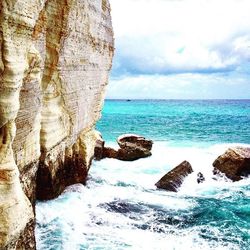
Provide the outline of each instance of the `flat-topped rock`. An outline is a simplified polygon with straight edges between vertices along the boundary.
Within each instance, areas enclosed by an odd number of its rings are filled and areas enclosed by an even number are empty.
[[[125,148],[123,149],[129,148],[127,149],[138,147],[149,151],[152,149],[153,141],[151,140],[149,140],[142,136],[134,134],[126,134],[119,136],[117,139],[118,145],[119,143],[120,148]]]
[[[131,161],[146,157],[151,156],[151,152],[150,152],[152,148],[153,142],[152,140],[149,140],[142,136],[134,134],[126,134],[119,136],[117,139],[118,145],[119,143],[120,148],[117,153],[117,159],[125,161]]]
[[[216,174],[219,172],[223,173],[230,179],[234,181],[238,181],[247,176],[250,175],[250,148],[236,147],[234,148],[230,148],[223,154],[216,159],[213,164],[214,168],[214,173]]]
[[[183,182],[185,177],[192,173],[193,171],[192,167],[190,163],[186,161],[183,161],[183,162],[169,172],[165,175],[155,184],[157,188],[164,189],[168,191],[177,192],[179,187],[181,186]]]

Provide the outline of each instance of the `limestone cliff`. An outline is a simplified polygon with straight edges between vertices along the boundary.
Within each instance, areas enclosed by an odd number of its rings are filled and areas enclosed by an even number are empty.
[[[35,249],[34,228],[34,216],[33,207],[36,199],[48,199],[56,197],[66,186],[78,182],[84,182],[93,156],[94,146],[97,135],[94,129],[96,122],[99,118],[113,55],[113,34],[110,13],[110,6],[108,0],[1,0],[0,5],[0,172],[0,249]]]

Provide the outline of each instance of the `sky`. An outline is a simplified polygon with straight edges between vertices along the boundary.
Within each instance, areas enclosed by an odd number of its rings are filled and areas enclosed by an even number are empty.
[[[250,20],[249,16],[250,0],[110,0],[115,38],[115,55],[106,98],[139,99],[250,99]]]

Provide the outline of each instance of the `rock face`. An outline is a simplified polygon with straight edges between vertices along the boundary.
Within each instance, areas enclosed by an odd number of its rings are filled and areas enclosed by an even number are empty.
[[[193,170],[189,162],[185,161],[179,165],[165,175],[155,184],[157,188],[164,189],[168,191],[177,192],[179,187],[182,185],[184,178],[193,172]]]
[[[84,182],[94,153],[95,141],[99,138],[94,129],[95,123],[99,119],[113,54],[113,34],[110,13],[110,6],[108,0],[2,0],[0,4],[0,185],[0,249],[35,249],[34,230],[34,213],[32,208],[36,199],[48,199],[56,197],[67,185],[79,182]]]
[[[215,160],[213,164],[214,168],[215,175],[218,171],[225,174],[228,178],[234,181],[238,181],[247,176],[250,175],[250,148],[246,148],[238,147],[236,148],[231,148],[227,150],[224,154],[220,156]]]

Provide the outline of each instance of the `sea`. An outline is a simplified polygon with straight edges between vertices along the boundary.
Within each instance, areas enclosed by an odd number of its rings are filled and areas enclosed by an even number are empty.
[[[239,146],[250,147],[250,100],[106,100],[101,118],[96,127],[102,134],[107,146],[117,148],[116,138],[125,133],[133,133],[141,135],[154,141],[151,157],[129,162],[120,161],[115,159],[104,159],[100,161],[94,161],[90,170],[86,186],[79,184],[68,187],[56,200],[36,203],[36,237],[38,250],[82,250],[86,249],[97,250],[121,250],[125,249],[142,250],[187,250],[191,249],[206,250],[245,250],[250,249],[250,177],[237,182],[232,182],[223,176],[214,179],[212,162],[230,147]],[[157,189],[154,184],[165,174],[184,160],[189,161],[195,171],[186,178],[177,193]],[[197,184],[197,172],[203,173],[206,182]]]

